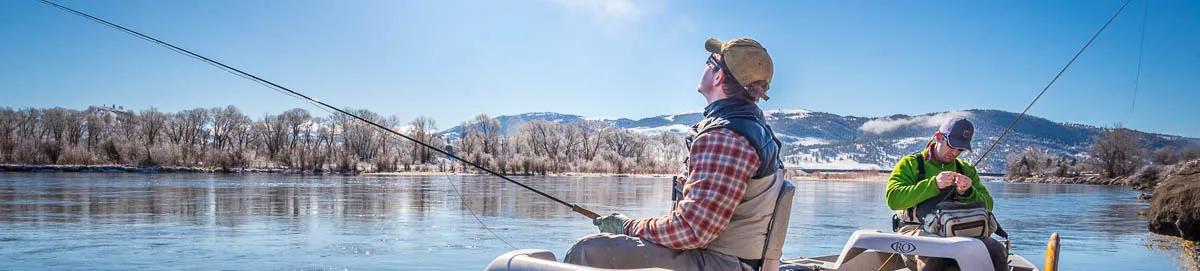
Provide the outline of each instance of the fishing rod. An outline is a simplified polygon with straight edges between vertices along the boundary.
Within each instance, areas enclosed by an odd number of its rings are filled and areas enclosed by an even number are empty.
[[[600,215],[576,204],[570,203],[514,180],[502,174],[452,154],[442,149],[438,148],[356,115],[270,81],[217,61],[139,32],[77,10],[46,0],[38,0],[41,2],[72,14],[80,16],[127,33],[148,41],[168,48],[176,52],[196,59],[217,67],[221,69],[278,91],[282,90],[294,97],[299,98],[319,106],[330,109],[347,116],[413,142],[471,166],[536,193],[553,201],[571,208],[571,210],[593,219]]]
[[[1133,0],[1127,0],[1085,44],[1076,53],[1058,72],[1052,79],[1018,116],[1010,123],[1000,135],[972,165],[978,166],[985,158],[1003,139],[1015,125],[1027,112],[1059,78],[1078,58],[1092,43],[1122,12]],[[880,271],[892,258],[890,255],[879,267]],[[941,200],[946,201],[952,197],[955,193],[948,193]],[[1140,73],[1140,55],[1139,57],[1139,75]],[[1056,232],[1052,238],[1058,238]],[[1007,247],[1009,241],[1005,240]],[[1144,30],[1144,22],[1143,24],[1143,32]]]
[[[1020,120],[1025,116],[1028,111],[1066,71],[1094,41],[1121,13],[1133,0],[1127,0],[1101,27],[1075,54],[1058,72],[1052,79],[1030,103],[1025,108],[1002,132],[990,145],[980,157],[978,157],[972,165],[978,166],[987,156],[1003,139]],[[948,193],[941,199],[944,201],[949,199],[955,195],[955,193]]]
[[[1058,72],[1046,86],[1041,91],[1007,127],[1000,135],[973,164],[978,166],[997,145],[1003,140],[1004,136],[1008,134],[1018,121],[1019,122],[1028,111],[1051,87],[1094,41],[1125,9],[1133,0],[1127,0],[1107,21],[1075,54]]]

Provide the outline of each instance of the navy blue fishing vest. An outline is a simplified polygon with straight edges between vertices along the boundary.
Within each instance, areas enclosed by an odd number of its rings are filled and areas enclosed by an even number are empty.
[[[690,151],[694,137],[714,129],[723,128],[731,130],[747,139],[755,149],[760,161],[758,169],[752,178],[762,178],[775,173],[778,169],[782,168],[783,164],[779,156],[782,144],[775,136],[767,122],[760,108],[752,102],[737,98],[726,98],[712,103],[705,108],[704,118],[692,127],[694,134],[686,140]]]

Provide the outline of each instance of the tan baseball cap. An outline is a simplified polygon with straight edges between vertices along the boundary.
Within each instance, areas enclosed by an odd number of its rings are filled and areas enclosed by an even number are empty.
[[[773,63],[765,48],[755,40],[748,38],[738,38],[724,42],[711,37],[705,44],[705,48],[709,52],[721,55],[723,61],[736,81],[748,90],[765,100],[769,99],[766,94],[773,75]]]

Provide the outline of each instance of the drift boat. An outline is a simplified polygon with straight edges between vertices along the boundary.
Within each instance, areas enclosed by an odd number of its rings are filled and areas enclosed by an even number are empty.
[[[984,243],[977,239],[964,237],[930,237],[905,235],[875,230],[859,230],[852,234],[839,254],[807,258],[803,257],[782,260],[776,269],[763,269],[787,271],[846,270],[913,270],[901,255],[949,258],[957,262],[959,270],[995,270]],[[494,259],[485,270],[534,270],[545,271],[568,270],[611,270],[574,265],[558,262],[553,253],[542,249],[522,249],[506,253]],[[1047,248],[1046,265],[1045,269],[1039,269],[1025,258],[1016,254],[1009,254],[1009,271],[1035,271],[1039,270],[1052,271],[1056,269],[1058,248],[1058,236],[1053,234]],[[635,269],[636,270],[667,270],[657,268]]]

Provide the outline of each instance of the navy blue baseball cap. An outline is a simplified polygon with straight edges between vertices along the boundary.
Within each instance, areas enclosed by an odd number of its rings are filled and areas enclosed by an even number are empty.
[[[956,117],[948,120],[942,124],[939,130],[946,138],[949,145],[953,148],[958,148],[972,150],[971,143],[974,133],[974,128],[972,123],[965,118],[961,117]]]

